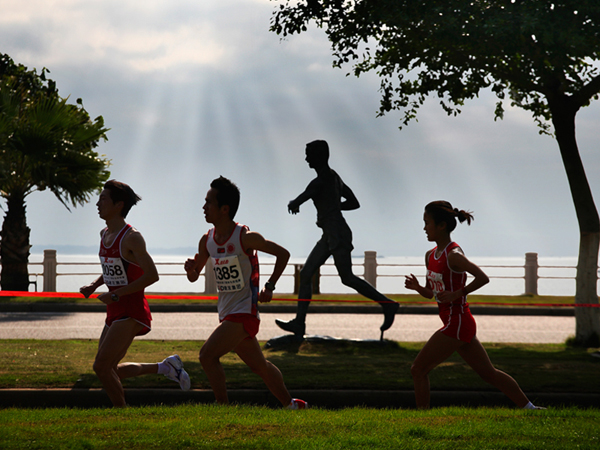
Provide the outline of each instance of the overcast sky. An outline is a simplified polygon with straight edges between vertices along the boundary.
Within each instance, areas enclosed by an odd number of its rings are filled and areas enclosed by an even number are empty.
[[[344,214],[354,233],[355,256],[372,249],[382,256],[421,256],[430,246],[422,230],[422,210],[428,201],[444,199],[475,214],[472,226],[460,225],[452,236],[470,256],[522,256],[530,250],[544,256],[576,256],[579,236],[573,204],[556,142],[548,136],[540,136],[529,113],[507,107],[504,121],[494,122],[495,97],[489,92],[466,104],[458,117],[447,117],[434,97],[419,111],[418,120],[400,131],[400,112],[377,119],[379,81],[375,75],[361,77],[345,76],[350,68],[333,69],[330,47],[323,31],[314,27],[307,33],[284,41],[267,29],[277,1],[261,0],[0,0],[0,51],[30,68],[49,68],[62,96],[82,99],[91,117],[104,116],[109,141],[100,144],[99,152],[112,160],[112,177],[130,184],[143,198],[127,219],[142,232],[151,251],[165,251],[196,247],[201,234],[208,229],[200,209],[211,180],[221,175],[231,178],[242,190],[242,203],[236,219],[289,249],[294,257],[305,257],[319,237],[313,204],[306,203],[296,217],[287,213],[287,203],[302,191],[315,174],[304,162],[305,143],[320,138],[330,142],[331,165],[358,196],[362,208]],[[27,214],[34,254],[55,246],[97,246],[102,222],[97,216],[95,196],[90,203],[69,212],[48,192],[28,196]],[[596,201],[600,196],[600,156],[598,149],[599,105],[598,101],[578,113],[576,137]]]

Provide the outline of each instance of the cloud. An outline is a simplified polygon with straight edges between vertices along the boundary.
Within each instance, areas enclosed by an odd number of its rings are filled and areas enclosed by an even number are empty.
[[[164,73],[175,75],[180,71],[198,68],[232,66],[256,42],[244,41],[235,23],[244,17],[253,3],[241,2],[237,11],[220,7],[217,2],[163,1],[85,1],[68,0],[44,2],[35,0],[24,2],[11,0],[4,5],[0,23],[4,29],[2,34],[26,52],[33,59],[47,66],[71,64],[75,58],[80,65],[95,64],[99,61],[120,67],[125,71]],[[234,28],[224,27],[228,24]]]

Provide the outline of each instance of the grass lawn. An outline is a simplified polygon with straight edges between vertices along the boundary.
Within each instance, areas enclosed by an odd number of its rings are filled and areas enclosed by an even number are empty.
[[[265,350],[266,357],[281,369],[289,389],[348,389],[413,390],[410,366],[421,347],[422,343],[400,343],[388,341],[386,346],[371,342],[347,342],[305,343],[276,350]],[[0,388],[93,388],[102,386],[91,368],[97,346],[97,340],[0,340]],[[561,344],[484,344],[494,365],[512,375],[526,392],[569,392],[600,393],[598,378],[600,370],[600,359],[590,357],[590,351]],[[180,355],[191,378],[193,389],[208,389],[209,385],[198,361],[198,353],[203,341],[140,341],[133,343],[124,361],[157,362],[174,353]],[[480,379],[458,356],[454,355],[430,374],[432,390],[494,390]],[[232,353],[221,358],[226,372],[229,389],[263,389],[262,380],[250,371],[236,355]],[[161,376],[150,375],[122,381],[126,388],[178,388],[174,383]]]
[[[426,411],[355,408],[334,411],[319,409],[292,411],[253,406],[184,405],[175,407],[141,407],[121,409],[41,409],[33,410],[11,409],[0,410],[0,446],[3,450],[22,449],[141,449],[319,449],[530,449],[597,449],[600,444],[600,409],[581,410],[574,408],[531,411],[497,408],[442,408]]]
[[[352,408],[333,410],[314,408],[302,412],[248,405],[223,406],[199,404],[172,406],[131,407],[123,409],[95,408],[0,409],[0,446],[1,450],[28,449],[144,450],[151,449],[438,449],[478,450],[483,449],[598,449],[600,444],[600,408],[553,408],[542,411],[528,411],[511,408],[435,408],[431,410]],[[280,350],[265,350],[266,356],[280,368],[290,389],[351,389],[412,390],[409,366],[423,344],[390,342],[386,344],[341,342],[324,344],[306,343]],[[91,368],[97,345],[97,340],[0,340],[0,388],[72,388],[101,387]],[[590,357],[588,350],[561,345],[528,345],[484,344],[494,364],[514,376],[526,392],[600,392],[598,378],[600,359]],[[196,357],[203,341],[135,341],[124,360],[154,363],[173,353],[180,354],[192,379],[192,389],[209,388]],[[480,379],[455,355],[431,373],[432,390],[493,390]],[[229,388],[264,389],[262,382],[232,353],[223,358]],[[156,387],[178,389],[177,385],[161,376],[150,375],[123,381],[126,388]]]

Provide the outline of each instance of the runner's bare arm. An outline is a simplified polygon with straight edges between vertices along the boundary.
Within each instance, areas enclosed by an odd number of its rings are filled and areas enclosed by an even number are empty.
[[[480,288],[489,282],[489,277],[477,265],[472,263],[461,251],[457,250],[449,253],[448,256],[448,263],[451,269],[457,272],[466,272],[472,275],[475,278],[461,290],[451,292],[445,291],[438,294],[438,299],[442,302],[451,302]]]
[[[430,286],[428,280],[426,281],[425,286],[421,286],[414,274],[410,274],[410,276],[405,276],[405,286],[407,289],[416,290],[423,298],[431,299],[434,295],[433,291]],[[427,268],[427,262],[431,253],[431,249],[430,251],[426,252],[425,260],[425,264]]]
[[[410,276],[405,276],[405,288],[417,291],[422,297],[430,299],[434,296],[433,291],[429,287],[427,282],[425,286],[421,286],[414,274],[410,274]]]
[[[186,272],[188,280],[191,282],[195,282],[199,277],[200,273],[208,261],[209,255],[206,248],[207,235],[205,234],[201,239],[199,245],[198,253],[192,258],[188,258],[184,264],[184,268]]]
[[[143,272],[142,276],[128,285],[119,288],[112,292],[100,294],[97,298],[105,303],[111,303],[112,301],[110,297],[112,293],[116,293],[119,297],[141,291],[152,284],[159,280],[159,276],[156,267],[152,258],[147,251],[145,241],[139,231],[132,229],[123,239],[121,245],[122,254],[124,258],[139,266]]]
[[[104,280],[102,275],[101,275],[93,282],[80,288],[80,292],[85,298],[89,298],[98,288],[104,284]]]
[[[249,231],[242,234],[242,244],[246,250],[256,250],[275,256],[276,260],[273,271],[268,281],[275,285],[281,276],[286,267],[290,257],[288,250],[272,241],[266,240],[263,236],[258,233]],[[259,295],[259,302],[271,302],[273,291],[263,287]]]
[[[85,298],[89,298],[98,288],[104,284],[104,280],[102,275],[95,280],[95,281],[87,285],[83,286],[80,288],[80,292]],[[104,228],[100,233],[100,238],[102,239]]]

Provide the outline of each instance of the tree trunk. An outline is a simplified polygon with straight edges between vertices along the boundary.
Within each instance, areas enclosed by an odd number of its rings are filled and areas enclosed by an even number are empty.
[[[576,291],[575,304],[598,304],[597,289],[597,264],[599,255],[598,251],[600,243],[600,233],[581,233],[579,255],[577,270]],[[576,320],[575,343],[586,347],[600,347],[600,308],[596,307],[579,307],[575,306],[575,313]]]
[[[575,338],[575,345],[584,346],[600,346],[600,311],[599,307],[581,306],[576,305],[598,305],[597,287],[598,273],[598,261],[600,241],[600,220],[587,179],[577,146],[575,132],[575,116],[579,108],[571,98],[564,95],[558,95],[549,100],[556,135],[574,203],[580,231],[580,243],[577,268],[575,304],[576,329]]]
[[[30,246],[30,230],[27,226],[25,211],[25,196],[22,194],[11,194],[7,199],[7,210],[1,230],[0,253],[2,268],[0,279],[1,290],[28,291],[29,287],[28,261]]]

